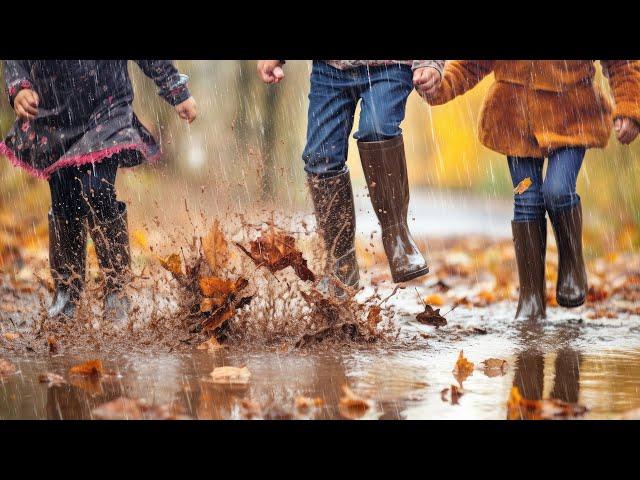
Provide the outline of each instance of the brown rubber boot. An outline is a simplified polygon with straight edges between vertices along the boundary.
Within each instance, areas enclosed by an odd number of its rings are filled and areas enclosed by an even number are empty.
[[[62,315],[69,318],[74,318],[76,306],[84,287],[86,264],[86,255],[87,235],[84,220],[77,218],[68,219],[56,216],[50,211],[48,215],[49,231],[49,257],[51,272],[55,286],[54,298],[48,310],[48,316],[52,318]]]
[[[559,256],[556,298],[559,305],[569,308],[580,306],[586,301],[588,283],[582,247],[582,208],[580,202],[572,208],[554,212],[548,211],[555,237]]]
[[[89,220],[90,230],[95,246],[97,258],[105,279],[104,316],[113,320],[117,324],[123,324],[127,322],[130,308],[130,301],[124,289],[131,278],[130,253],[126,204],[118,201],[118,213],[115,218],[100,222],[95,215],[90,215]]]
[[[393,281],[397,283],[408,281],[427,274],[429,270],[425,260],[416,245],[410,234],[407,223],[408,206],[410,196],[403,140],[402,135],[391,139],[375,142],[367,142],[357,141],[362,164],[370,195],[371,202],[380,223],[382,231],[382,240],[389,263]]]
[[[324,241],[327,254],[327,262],[325,270],[329,276],[333,276],[340,283],[352,288],[357,288],[359,281],[359,270],[355,250],[355,212],[352,188],[349,171],[347,171],[339,175],[327,178],[322,178],[312,175],[308,175],[308,184],[314,207],[319,232]],[[336,295],[341,296],[345,293],[337,285],[333,285],[328,278],[321,281],[321,288],[330,291]]]
[[[519,299],[515,319],[534,320],[545,318],[546,314],[545,275],[546,242],[547,228],[546,219],[537,221],[523,222],[512,222],[512,229],[519,279]]]

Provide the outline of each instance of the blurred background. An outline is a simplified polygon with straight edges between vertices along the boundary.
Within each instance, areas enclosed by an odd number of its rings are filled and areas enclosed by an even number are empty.
[[[191,126],[181,122],[171,107],[157,96],[154,84],[131,61],[129,67],[136,92],[135,109],[142,122],[161,140],[164,156],[156,167],[143,166],[118,175],[120,197],[143,204],[135,211],[140,219],[166,216],[168,210],[178,205],[196,203],[208,215],[224,209],[244,211],[257,205],[272,206],[285,210],[311,209],[306,196],[301,152],[304,147],[311,61],[291,60],[285,66],[286,80],[278,86],[266,86],[258,80],[254,61],[176,61],[179,69],[190,76],[191,90],[198,103],[198,119]],[[451,224],[468,221],[474,215],[458,216],[455,212],[481,202],[510,210],[512,187],[504,157],[485,148],[477,141],[477,121],[483,99],[493,79],[489,77],[471,92],[445,106],[430,108],[414,92],[410,97],[403,127],[413,193],[412,210],[420,210],[420,203],[437,198],[438,192],[446,192],[456,199],[465,199],[463,203],[441,202],[434,207],[441,210],[452,209]],[[606,150],[589,150],[577,188],[585,205],[586,228],[585,237],[591,252],[639,249],[640,191],[636,183],[640,175],[640,140],[625,148],[612,137]],[[31,178],[0,158],[0,228],[0,235],[20,218],[24,242],[41,234],[50,200],[46,182]],[[349,163],[357,193],[365,189],[355,141],[350,139]],[[0,131],[5,134],[15,118],[5,94],[0,98]],[[499,221],[503,233],[508,232],[510,216],[502,215]],[[608,94],[608,84],[599,71],[597,80]],[[423,225],[420,230],[429,233],[429,225]]]

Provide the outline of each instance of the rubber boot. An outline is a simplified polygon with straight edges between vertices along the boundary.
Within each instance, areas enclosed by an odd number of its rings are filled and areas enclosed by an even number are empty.
[[[105,279],[104,312],[104,317],[120,326],[127,325],[129,318],[130,300],[124,288],[131,280],[130,253],[126,204],[118,201],[118,214],[113,218],[99,220],[92,214],[89,218],[90,231],[94,242],[97,258]]]
[[[389,264],[393,281],[397,283],[408,281],[427,274],[429,270],[425,259],[417,247],[409,231],[407,223],[408,206],[410,196],[404,147],[402,135],[388,140],[373,142],[358,141],[358,147],[371,201],[382,229],[382,241]]]
[[[327,276],[320,283],[320,289],[340,297],[344,295],[344,290],[340,288],[340,284],[356,289],[359,282],[359,270],[355,250],[355,210],[349,170],[339,175],[327,178],[323,178],[313,175],[308,175],[308,185],[314,207],[319,232],[324,242],[327,254],[327,262],[325,268]],[[331,281],[329,277],[334,277],[338,284]]]
[[[549,214],[557,245],[559,258],[558,267],[558,275],[556,293],[556,298],[559,305],[570,308],[582,305],[586,299],[588,286],[587,277],[582,247],[582,208],[580,202],[572,208],[554,212],[549,210]]]
[[[86,255],[87,235],[84,220],[77,218],[68,219],[56,216],[50,211],[48,215],[49,239],[49,257],[51,272],[55,287],[54,296],[47,315],[51,318],[62,316],[69,318],[75,317],[77,303],[84,288],[86,265]]]
[[[537,221],[523,222],[512,222],[512,229],[519,279],[519,300],[515,318],[519,320],[536,320],[546,318],[545,273],[546,242],[547,228],[546,219]]]

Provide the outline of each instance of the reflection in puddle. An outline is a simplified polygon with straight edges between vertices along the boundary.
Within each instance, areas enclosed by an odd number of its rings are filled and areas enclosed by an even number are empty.
[[[350,349],[338,348],[328,351],[293,351],[286,353],[271,351],[245,352],[227,349],[211,354],[198,351],[190,355],[167,354],[162,356],[129,355],[102,359],[106,370],[114,373],[95,379],[68,375],[69,367],[88,359],[65,356],[11,358],[19,373],[0,379],[0,419],[92,419],[97,407],[121,397],[144,400],[146,405],[155,405],[199,419],[290,418],[341,419],[339,406],[343,385],[349,385],[356,394],[368,400],[372,406],[362,414],[362,419],[507,419],[507,400],[513,385],[529,400],[556,399],[589,407],[586,418],[618,418],[628,411],[640,408],[640,340],[628,330],[637,327],[637,320],[601,325],[554,320],[538,325],[517,324],[505,317],[485,321],[489,328],[489,334],[471,336],[455,342],[408,321],[402,338],[393,346]],[[461,348],[477,368],[488,358],[504,359],[509,363],[504,375],[488,376],[479,367],[466,379],[457,405],[443,399],[442,390],[458,384],[451,373]],[[209,373],[218,366],[246,366],[251,372],[251,380],[245,385],[232,386],[212,383]],[[298,397],[321,398],[322,406],[312,406],[305,412],[296,411],[295,402]],[[39,382],[39,375],[48,372],[61,374],[68,383],[49,386]],[[431,335],[427,341],[415,334],[427,330]],[[457,312],[457,320],[465,319],[465,312]],[[154,418],[151,413],[144,413],[143,418]]]

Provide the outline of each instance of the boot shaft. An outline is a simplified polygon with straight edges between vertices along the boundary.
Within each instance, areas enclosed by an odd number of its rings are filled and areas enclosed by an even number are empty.
[[[372,205],[384,231],[389,226],[406,223],[409,200],[409,187],[403,139],[402,135],[388,140],[373,142],[358,142],[358,146],[362,165]]]
[[[57,289],[71,287],[79,293],[83,287],[86,269],[86,255],[87,235],[85,219],[79,218],[66,218],[54,215],[51,210],[48,215],[49,245],[49,260],[53,279]]]
[[[99,264],[104,274],[108,291],[120,290],[128,280],[130,275],[130,253],[127,212],[125,202],[118,202],[118,214],[113,218],[99,219],[94,215],[89,215],[89,223],[91,235],[94,243]]]
[[[512,229],[515,253],[519,279],[519,302],[516,317],[528,317],[543,318],[546,312],[545,275],[546,244],[547,230],[546,219],[537,221],[525,222],[512,222]]]

